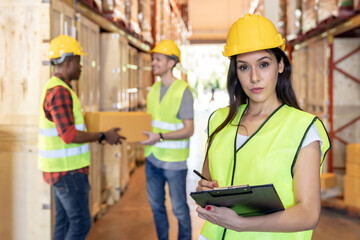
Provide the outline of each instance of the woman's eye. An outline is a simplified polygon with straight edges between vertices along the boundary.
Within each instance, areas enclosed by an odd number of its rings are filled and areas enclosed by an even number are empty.
[[[260,67],[263,68],[269,66],[269,63],[267,62],[262,62],[261,64],[260,62]]]
[[[240,65],[238,69],[241,71],[245,71],[247,68],[247,66],[245,65],[241,65],[241,67]]]

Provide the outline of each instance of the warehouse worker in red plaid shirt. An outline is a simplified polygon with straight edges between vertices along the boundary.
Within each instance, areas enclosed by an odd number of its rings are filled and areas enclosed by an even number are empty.
[[[71,88],[70,81],[79,79],[81,72],[80,56],[84,54],[80,45],[73,37],[62,35],[53,39],[50,44],[49,51],[49,57],[54,68],[53,75],[47,83],[42,93],[40,110],[38,164],[40,170],[42,170],[45,182],[52,186],[54,200],[56,213],[56,220],[54,230],[54,240],[75,240],[85,239],[90,229],[92,223],[89,208],[88,194],[90,189],[88,178],[90,159],[90,148],[88,143],[97,141],[100,143],[105,140],[108,144],[118,144],[124,138],[117,133],[120,129],[116,128],[111,129],[106,132],[87,132],[81,108],[80,102],[76,94]]]

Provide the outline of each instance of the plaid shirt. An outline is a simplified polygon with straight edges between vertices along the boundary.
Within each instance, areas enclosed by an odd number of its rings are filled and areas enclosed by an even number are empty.
[[[66,143],[71,143],[74,139],[76,135],[76,130],[74,125],[73,108],[73,104],[71,94],[69,90],[62,86],[57,86],[47,90],[43,106],[46,118],[50,121],[54,122],[56,126],[60,138]],[[77,171],[81,173],[89,174],[89,167],[85,167],[83,168],[69,171],[59,172],[43,172],[43,177],[45,182],[52,185],[59,181],[60,178],[64,176],[69,172]],[[64,81],[71,89],[70,81],[57,74],[52,75]]]

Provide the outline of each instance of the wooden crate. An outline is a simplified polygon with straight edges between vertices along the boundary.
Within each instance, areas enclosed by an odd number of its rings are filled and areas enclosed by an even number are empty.
[[[321,118],[328,130],[330,131],[328,105],[330,101],[328,93],[330,87],[333,94],[333,104],[332,108],[333,112],[333,123],[332,130],[343,129],[335,134],[349,143],[356,143],[360,142],[360,122],[357,121],[347,127],[342,128],[359,116],[360,108],[360,85],[343,74],[336,70],[333,70],[333,85],[329,86],[329,73],[331,70],[328,65],[329,59],[328,37],[321,40],[310,40],[300,45],[296,45],[293,55],[293,66],[294,68],[293,79],[297,95],[299,87],[305,79],[307,83],[308,95],[306,96],[305,105],[301,105],[304,110],[311,112],[317,115]],[[359,38],[333,38],[333,62],[337,61],[356,49],[359,45]],[[342,177],[346,164],[346,145],[335,137],[332,142],[333,165],[336,169],[338,176],[338,182],[342,182]],[[360,76],[360,70],[357,64],[360,60],[360,53],[357,52],[337,65],[339,69],[353,76]],[[306,66],[299,55],[305,48],[307,53],[306,59]],[[299,65],[307,67],[303,71],[299,71]],[[324,169],[326,169],[326,160],[325,165]]]
[[[137,49],[134,48],[129,46],[129,62],[127,66],[128,68],[128,78],[129,76],[128,83],[128,87],[127,91],[129,102],[129,110],[134,111],[137,109],[138,105],[138,53]]]
[[[37,2],[26,4],[19,4],[15,1],[7,2],[3,0],[0,4],[0,23],[3,27],[0,30],[1,39],[0,44],[1,49],[0,54],[0,124],[33,126],[38,124],[38,116],[40,96],[43,87],[50,75],[50,68],[48,64],[47,53],[49,45],[50,34],[49,13],[49,4],[44,4]]]
[[[328,61],[328,57],[326,53],[327,49],[327,40],[320,40],[315,42],[308,46],[308,61],[307,65],[308,69],[308,99],[307,101],[308,105],[306,110],[320,117],[327,113],[327,107],[325,106],[325,102],[328,98]]]
[[[128,97],[126,94],[126,90],[128,87],[128,83],[127,79],[128,73],[127,68],[128,58],[127,43],[127,39],[119,34],[111,33],[102,33],[100,38],[101,52],[100,63],[101,67],[100,76],[101,81],[100,88],[100,110],[104,111],[119,110],[127,110],[128,106]]]
[[[47,53],[50,37],[50,5],[41,1],[0,1],[0,45],[1,49],[0,54],[0,183],[0,190],[1,194],[0,209],[2,215],[0,219],[0,231],[2,239],[51,239],[51,196],[50,187],[43,180],[42,172],[37,169],[37,149],[38,115],[40,100],[40,95],[43,87],[50,75],[50,69],[47,59]]]
[[[0,222],[1,239],[51,239],[51,195],[50,186],[44,182],[41,171],[37,169],[37,134],[38,130],[37,126],[28,126],[0,125],[0,193],[1,191],[0,206],[1,215]]]
[[[169,0],[161,0],[156,2],[157,5],[156,10],[156,42],[158,42],[165,39],[171,39],[171,11],[170,7]]]
[[[360,178],[360,163],[348,162],[346,162],[346,176],[353,177],[355,177]]]
[[[317,21],[319,24],[329,19],[337,17],[339,14],[338,0],[321,0],[323,1],[318,1],[317,6],[318,4]]]
[[[127,94],[127,90],[129,87],[129,73],[128,69],[129,59],[129,46],[128,42],[126,38],[122,38],[121,40],[120,38],[120,51],[121,67],[122,71],[120,72],[121,80],[121,87],[120,110],[126,111],[129,110],[129,103],[130,105],[129,95]]]
[[[130,0],[130,22],[131,30],[135,32],[135,33],[140,35],[141,34],[141,30],[140,28],[138,16],[139,12],[139,5],[138,0]],[[150,4],[148,7],[150,8]]]
[[[293,60],[292,71],[293,69],[292,80],[292,84],[299,104],[302,109],[305,109],[308,105],[307,100],[308,102],[308,82],[307,78],[308,72],[307,64],[308,58],[308,49],[307,47],[303,47],[293,52],[292,56]]]
[[[75,38],[77,37],[76,34],[75,14],[75,10],[71,7],[63,2],[59,0],[53,0],[55,1],[51,1],[51,12],[50,16],[51,18],[51,39],[52,39],[62,34],[71,36]]]
[[[102,0],[78,0],[76,1],[81,2],[86,5],[90,8],[96,12],[101,13],[102,11]],[[68,1],[70,0],[65,0]]]
[[[114,0],[115,6],[114,13],[114,17],[122,21],[126,24],[128,23],[129,19],[126,15],[126,0]]]
[[[162,34],[165,40],[166,39],[171,39],[172,30],[171,19],[171,9],[170,5],[169,0],[162,0],[162,15],[163,17],[161,23]]]
[[[153,78],[152,77],[151,58],[151,54],[139,52],[138,57],[139,68],[138,73],[138,84],[139,102],[138,107],[139,105],[139,110],[144,111],[146,111],[147,99],[147,95],[152,85]]]
[[[63,1],[69,5],[70,6],[74,6],[74,2],[76,1],[72,0],[61,0]]]
[[[141,163],[145,162],[145,145],[140,144],[136,144],[135,148],[136,154],[136,162],[143,162]]]
[[[358,143],[354,143],[356,144],[348,144],[346,147],[346,176],[360,178],[360,144]]]
[[[152,28],[151,23],[151,15],[152,13],[151,0],[139,0],[139,14],[142,14],[143,18],[139,19],[139,23],[141,30],[141,34],[145,41],[146,41],[152,44],[153,42],[153,40],[151,32]]]
[[[344,200],[346,205],[348,206],[355,207],[360,209],[360,179],[359,177],[355,177],[345,176],[344,181]]]
[[[316,11],[315,6],[315,0],[302,0],[302,33],[305,34],[312,30],[316,28],[317,22]]]
[[[89,53],[89,57],[96,57],[97,37],[92,34],[94,24],[79,15],[77,23],[74,10],[68,3],[58,0],[46,1],[36,0],[32,1],[14,0],[0,2],[0,24],[4,27],[0,28],[0,46],[2,50],[0,54],[0,133],[1,139],[0,143],[1,173],[2,182],[7,184],[5,189],[0,193],[6,193],[1,199],[1,211],[7,222],[1,222],[0,231],[3,239],[51,239],[51,194],[50,187],[43,181],[41,172],[37,168],[37,141],[40,95],[43,88],[50,76],[50,66],[47,56],[50,40],[61,34],[71,35],[80,41],[85,51]],[[95,58],[87,61],[85,56],[83,69],[84,79],[90,82],[81,80],[73,83],[74,89],[83,99],[85,109],[98,110],[98,88],[95,81],[97,64]],[[94,166],[90,168],[90,179],[92,187],[90,194],[90,207],[92,215],[96,214],[99,203],[99,195],[96,189],[99,189],[99,174],[95,173],[99,168],[98,150],[92,146],[93,162]]]
[[[121,168],[121,146],[119,145],[109,145],[107,144],[103,146],[104,150],[103,152],[104,166],[102,174],[104,175],[103,179],[105,179],[106,183],[105,182],[106,188],[110,190],[110,194],[107,200],[107,204],[111,205],[118,201],[120,198]]]
[[[346,148],[346,162],[349,163],[360,164],[360,143],[355,143],[353,144],[348,144]]]
[[[297,36],[297,35],[300,31],[300,20],[301,16],[296,15],[300,11],[301,1],[302,0],[287,0],[286,19],[287,20],[286,25],[287,29],[286,30],[286,37],[288,41],[294,40]]]
[[[128,23],[128,20],[126,16],[126,5],[125,0],[102,0],[102,15],[110,21],[117,25],[119,25],[123,27],[126,27]]]
[[[323,173],[321,176],[321,190],[325,190],[331,188],[336,187],[337,182],[336,175],[337,174],[331,173]]]
[[[78,91],[78,95],[84,112],[90,112],[99,110],[99,92],[100,85],[99,81],[100,73],[99,47],[100,39],[100,31],[99,26],[94,23],[85,17],[84,17],[77,13],[77,23],[78,39],[84,51],[88,54],[82,58],[82,63],[83,67],[79,82],[78,83],[79,88]]]
[[[129,173],[133,172],[135,170],[136,166],[136,149],[137,143],[127,143],[127,151],[128,169]]]
[[[125,140],[121,145],[121,162],[120,185],[120,189],[121,193],[124,193],[126,190],[129,182],[130,176],[129,164],[128,155],[128,148],[127,146],[128,144]]]
[[[98,217],[101,209],[102,200],[101,199],[101,172],[102,168],[101,168],[103,152],[103,148],[97,143],[91,143],[91,163],[90,167],[89,180],[91,188],[90,190],[89,197],[89,202],[91,215],[94,219]]]

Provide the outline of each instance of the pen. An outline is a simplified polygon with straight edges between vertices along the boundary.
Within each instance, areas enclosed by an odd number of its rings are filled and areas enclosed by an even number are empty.
[[[207,180],[205,181],[210,181],[205,177],[201,174],[201,173],[196,170],[194,170],[192,171],[202,179]]]

